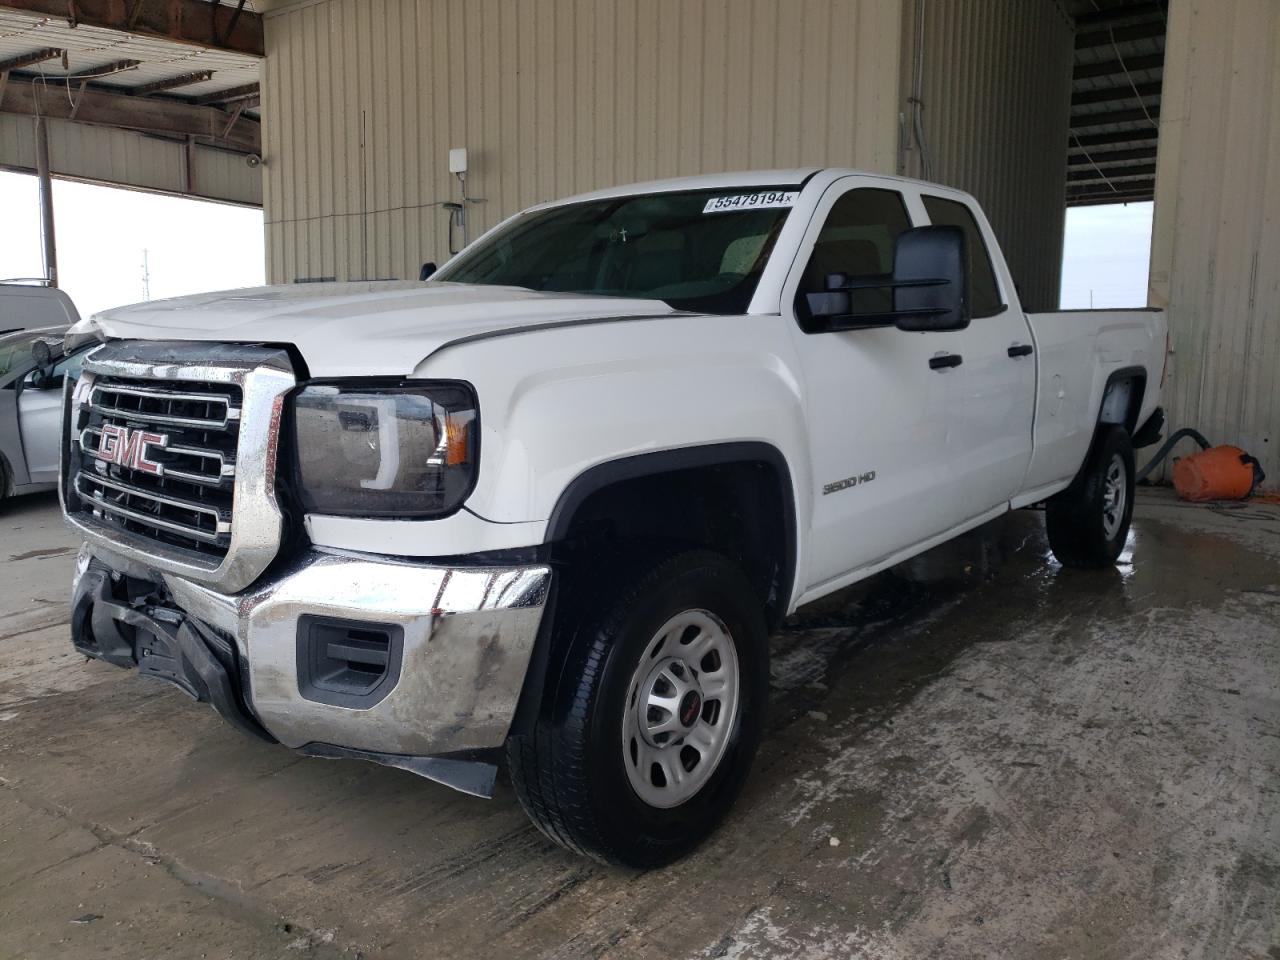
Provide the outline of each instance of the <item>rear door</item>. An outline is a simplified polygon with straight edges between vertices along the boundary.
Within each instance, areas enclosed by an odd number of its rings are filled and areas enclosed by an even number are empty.
[[[954,469],[949,452],[950,439],[960,422],[965,390],[957,368],[932,368],[929,360],[941,354],[963,353],[965,332],[909,333],[887,325],[835,331],[812,317],[805,294],[822,291],[826,274],[843,273],[859,277],[892,273],[896,237],[924,218],[913,186],[897,181],[852,176],[835,182],[823,195],[783,290],[782,311],[792,330],[804,375],[815,490],[806,587],[812,589],[946,531],[963,520],[961,505],[954,498]],[[891,310],[891,294],[884,288],[855,293],[854,313]]]
[[[1030,330],[986,219],[963,194],[948,195],[925,187],[920,191],[924,210],[931,224],[957,226],[965,232],[970,277],[971,323],[962,334],[962,365],[955,369],[964,390],[960,415],[952,421],[955,430],[950,447],[957,491],[966,520],[1006,503],[1022,488],[1032,454],[1037,365]]]

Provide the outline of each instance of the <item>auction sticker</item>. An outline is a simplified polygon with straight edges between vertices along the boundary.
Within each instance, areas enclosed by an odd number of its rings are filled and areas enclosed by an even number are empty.
[[[793,207],[798,195],[798,192],[774,191],[714,197],[708,200],[703,210],[704,214],[756,209]]]

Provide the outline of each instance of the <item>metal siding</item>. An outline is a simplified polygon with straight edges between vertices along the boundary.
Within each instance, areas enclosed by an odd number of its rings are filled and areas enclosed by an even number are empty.
[[[447,215],[438,205],[459,195],[446,163],[449,147],[468,147],[470,196],[484,199],[468,211],[473,237],[508,214],[536,202],[617,183],[730,169],[815,164],[844,165],[888,173],[896,171],[901,0],[470,0],[321,0],[266,15],[266,59],[262,74],[268,276],[273,283],[318,277],[415,277],[421,261],[447,259]]]
[[[1261,459],[1271,488],[1280,485],[1280,224],[1280,5],[1271,0],[1173,0],[1170,6],[1164,73],[1151,271],[1151,304],[1168,310],[1172,349],[1165,398],[1171,429],[1194,426],[1215,443],[1233,443]]]
[[[262,204],[262,178],[260,169],[250,169],[240,155],[197,145],[194,164],[194,191],[186,192],[184,178],[185,144],[128,131],[49,118],[50,157],[53,175],[99,183],[256,206]],[[34,173],[35,166],[35,141],[32,118],[11,114],[0,114],[0,167]]]
[[[931,179],[969,191],[981,202],[1002,245],[1025,307],[1030,310],[1056,309],[1059,302],[1066,175],[1064,140],[1069,118],[1074,36],[1073,24],[1056,0],[926,0],[922,102]],[[908,0],[903,36],[902,108],[909,118],[915,3]],[[913,144],[906,154],[906,173],[922,176],[919,155]]]

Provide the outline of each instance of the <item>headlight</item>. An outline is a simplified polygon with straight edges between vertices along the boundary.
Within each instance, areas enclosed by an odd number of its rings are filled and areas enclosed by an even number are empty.
[[[351,516],[438,516],[454,511],[470,493],[477,469],[478,415],[474,394],[468,385],[452,382],[398,382],[388,385],[317,383],[304,387],[294,398],[294,429],[300,500],[306,512]]]

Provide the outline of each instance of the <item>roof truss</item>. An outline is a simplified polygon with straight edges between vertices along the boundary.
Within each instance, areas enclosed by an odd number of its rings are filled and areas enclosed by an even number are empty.
[[[163,38],[204,47],[211,47],[260,57],[264,56],[262,16],[245,10],[243,0],[235,8],[210,0],[3,0],[4,7],[64,20],[74,27],[83,24],[140,35]]]

